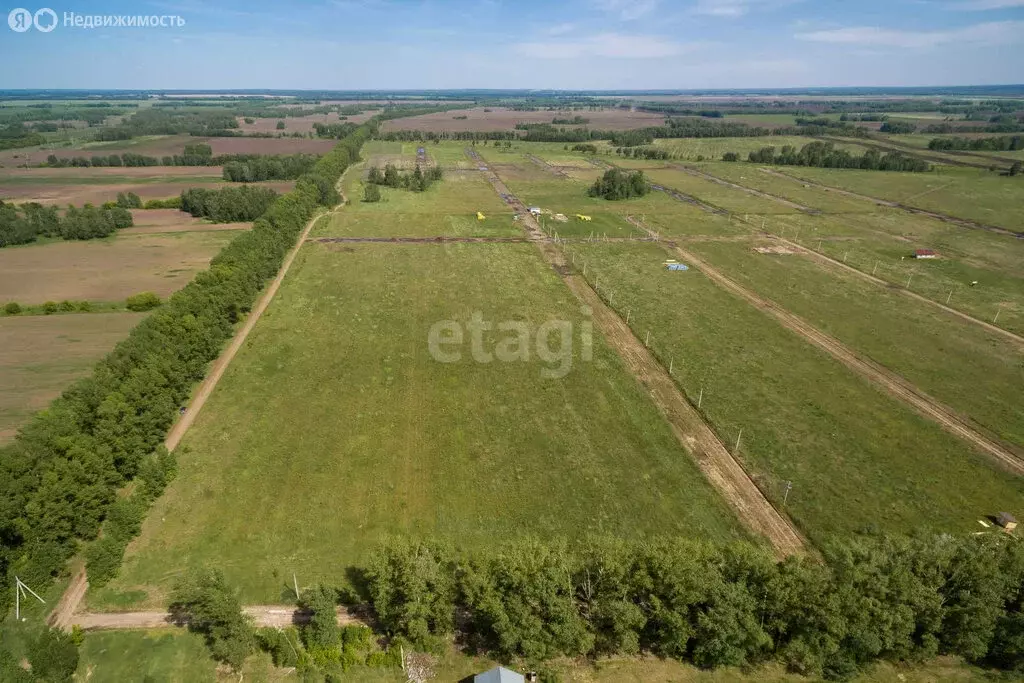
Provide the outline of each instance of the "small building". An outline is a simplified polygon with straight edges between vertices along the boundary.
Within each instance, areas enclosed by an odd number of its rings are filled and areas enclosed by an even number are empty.
[[[998,525],[1007,531],[1013,531],[1017,525],[1017,521],[1014,516],[1007,512],[1000,512],[996,520]]]
[[[934,259],[938,257],[935,251],[930,249],[919,249],[914,251],[914,259]]]
[[[474,683],[525,683],[525,679],[523,675],[502,667],[497,667],[486,672],[475,675],[473,679]]]
[[[528,211],[533,215],[539,215],[543,212],[542,211],[540,207],[532,206],[533,207],[528,207]]]

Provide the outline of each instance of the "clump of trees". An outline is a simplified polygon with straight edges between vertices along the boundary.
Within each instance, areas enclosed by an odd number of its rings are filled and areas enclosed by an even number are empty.
[[[257,186],[240,186],[216,190],[201,188],[193,188],[183,191],[180,196],[180,209],[195,217],[207,218],[217,223],[253,221],[260,217],[277,198],[278,194],[273,189]]]
[[[700,541],[671,539],[640,541],[600,539],[570,545],[523,541],[492,551],[468,555],[440,545],[395,541],[372,556],[365,571],[369,599],[380,624],[389,633],[427,648],[454,635],[476,652],[505,660],[520,657],[536,664],[555,657],[652,654],[689,662],[701,667],[750,666],[776,660],[795,673],[845,680],[873,661],[914,661],[948,653],[986,666],[1024,672],[1024,545],[998,533],[976,537],[926,536],[918,538],[863,537],[824,543],[820,559],[791,557],[779,563],[763,549],[745,544],[723,546]]]
[[[1012,151],[1024,149],[1024,137],[1018,136],[1003,136],[980,138],[935,138],[929,141],[928,148],[934,150],[962,150],[985,151]]]
[[[735,162],[739,161],[739,154],[735,152],[727,152],[723,154],[722,160],[726,162]]]
[[[141,198],[136,193],[128,191],[127,193],[119,192],[116,198],[115,206],[126,209],[135,209],[142,208],[143,204]]]
[[[133,217],[129,210],[112,202],[99,208],[88,203],[80,208],[69,206],[62,217],[57,207],[31,203],[16,205],[0,201],[0,247],[31,243],[42,237],[60,238],[68,240],[84,240],[105,237],[119,229],[133,226]]]
[[[554,125],[585,125],[590,123],[590,119],[584,117],[580,115],[577,115],[571,118],[553,118],[551,123]]]
[[[929,171],[931,167],[926,161],[897,152],[890,152],[883,155],[876,150],[867,150],[863,156],[856,156],[845,150],[838,149],[831,143],[816,141],[807,144],[799,150],[790,145],[785,145],[778,153],[775,147],[767,147],[749,153],[748,160],[755,163],[833,168],[844,168],[889,171],[922,172]]]
[[[11,443],[0,448],[0,571],[5,585],[12,585],[14,572],[32,586],[45,586],[83,542],[93,541],[106,522],[128,530],[121,538],[134,533],[133,514],[127,510],[121,523],[110,513],[119,488],[139,477],[147,488],[166,476],[157,451],[180,407],[232,333],[238,320],[249,310],[267,280],[276,274],[284,257],[318,207],[338,202],[334,186],[344,169],[357,159],[360,147],[375,129],[375,122],[362,127],[340,143],[297,182],[294,191],[277,199],[254,224],[253,229],[237,235],[212,261],[211,266],[138,324],[108,356],[98,363],[92,375],[73,384],[44,411],[31,418]],[[0,611],[13,607],[10,591],[0,592]]]
[[[578,151],[584,153],[597,154],[598,150],[596,146],[588,143],[582,144],[576,144],[572,147],[572,151]]]
[[[443,172],[441,168],[436,166],[428,167],[425,173],[418,163],[412,172],[403,173],[393,164],[387,163],[384,168],[383,172],[377,167],[373,167],[369,170],[366,182],[370,185],[383,185],[388,187],[408,189],[412,191],[425,191],[433,183],[442,180]]]
[[[606,171],[603,176],[595,181],[588,191],[588,195],[594,197],[602,197],[609,200],[620,200],[643,196],[650,192],[650,187],[642,171],[628,172],[615,168]]]
[[[916,125],[908,122],[894,121],[884,121],[879,130],[884,133],[899,134],[909,134],[914,133],[917,129]]]

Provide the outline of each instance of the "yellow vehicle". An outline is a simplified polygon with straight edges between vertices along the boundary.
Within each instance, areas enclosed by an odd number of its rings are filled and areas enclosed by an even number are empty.
[[[586,221],[588,222],[592,220],[592,217],[587,215],[577,214],[576,213],[576,218],[582,221]]]

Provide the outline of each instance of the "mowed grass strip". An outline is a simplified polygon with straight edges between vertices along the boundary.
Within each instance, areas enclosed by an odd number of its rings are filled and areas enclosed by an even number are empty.
[[[1024,335],[1024,240],[984,230],[971,230],[939,220],[898,210],[880,210],[876,213],[838,216],[771,216],[751,219],[755,225],[764,224],[766,229],[867,273],[901,287],[931,299],[1008,330]],[[913,259],[915,249],[933,249],[939,257],[934,259]]]
[[[86,375],[95,362],[114,347],[145,315],[125,312],[43,316],[0,316],[0,444],[13,439],[18,427],[27,422],[33,413],[43,409],[73,381]]]
[[[588,280],[600,279],[600,286],[642,340],[650,332],[650,344],[666,366],[672,364],[675,377],[691,401],[700,406],[723,440],[732,448],[740,436],[739,456],[769,499],[781,507],[787,480],[793,483],[785,511],[818,543],[830,535],[873,530],[908,533],[917,530],[939,530],[962,533],[978,530],[977,518],[1004,509],[1020,509],[1024,502],[1024,481],[994,468],[962,442],[852,372],[746,302],[721,289],[698,271],[669,272],[663,264],[669,253],[655,245],[597,244],[571,248],[588,264]]]
[[[702,242],[689,247],[733,279],[777,303],[858,352],[896,372],[928,394],[1009,443],[1024,447],[1024,353],[1019,345],[950,314],[844,272],[827,269],[806,256],[757,254],[750,245]]]
[[[1024,177],[1004,177],[997,174],[976,169],[942,167],[938,170],[925,173],[910,173],[794,167],[781,167],[781,171],[792,176],[870,196],[898,202],[910,206],[1021,232],[1024,222]]]
[[[592,361],[582,360],[580,330],[587,315],[531,244],[330,245],[303,247],[288,279],[183,442],[177,479],[154,507],[138,540],[131,545],[120,577],[92,600],[101,606],[141,599],[148,605],[161,605],[176,575],[191,565],[220,567],[249,603],[280,600],[295,571],[304,585],[339,579],[390,533],[453,540],[468,547],[492,545],[525,534],[544,536],[671,534],[724,540],[744,535],[725,503],[713,492],[640,385],[600,337],[595,337]],[[532,330],[550,320],[570,321],[575,332],[572,369],[561,379],[543,377],[542,370],[555,367],[530,350],[530,362],[474,362],[468,328],[458,362],[438,363],[427,349],[430,326],[449,319],[466,325],[475,310],[488,322],[519,321]],[[511,333],[490,332],[483,341],[486,351]]]

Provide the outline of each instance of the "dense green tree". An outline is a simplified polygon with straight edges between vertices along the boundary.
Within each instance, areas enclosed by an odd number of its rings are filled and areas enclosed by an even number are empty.
[[[367,183],[364,187],[363,201],[368,203],[379,202],[381,199],[381,194],[378,185],[370,183]]]
[[[170,612],[173,618],[180,623],[187,623],[189,630],[203,635],[214,658],[231,666],[234,670],[240,671],[246,657],[253,651],[255,644],[255,634],[248,617],[243,613],[239,599],[218,570],[197,569],[189,572],[176,585],[171,594]]]
[[[648,193],[650,189],[642,171],[627,172],[617,168],[607,170],[602,177],[596,180],[587,193],[593,197],[602,197],[609,200],[622,200],[642,196]]]

